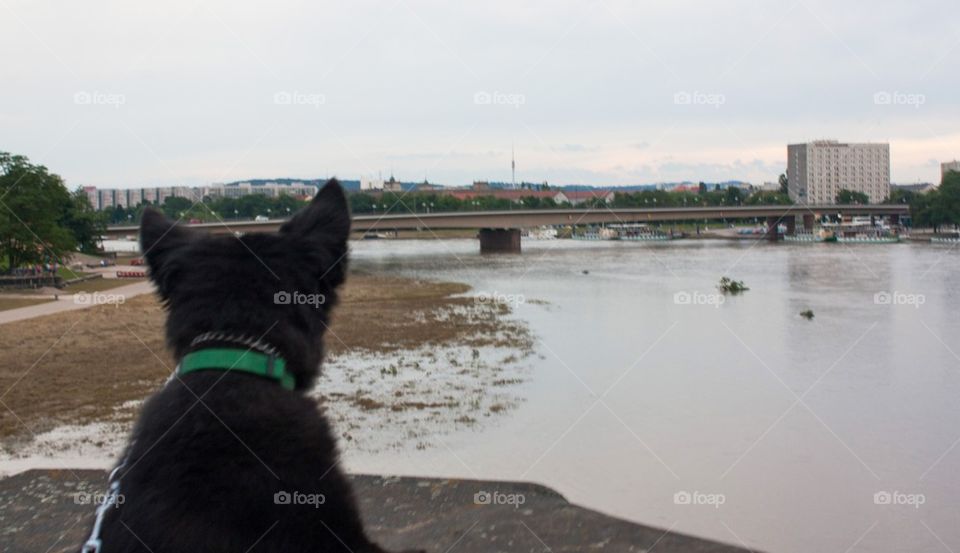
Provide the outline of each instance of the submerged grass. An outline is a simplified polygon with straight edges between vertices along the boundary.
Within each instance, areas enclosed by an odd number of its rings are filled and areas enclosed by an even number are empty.
[[[6,409],[0,410],[0,437],[8,446],[15,440],[30,437],[61,424],[82,424],[104,420],[129,420],[135,412],[133,405],[159,387],[173,370],[173,360],[165,348],[162,328],[165,314],[153,294],[134,297],[120,305],[103,305],[0,325],[0,393]],[[329,357],[344,354],[375,355],[425,347],[462,346],[497,346],[530,352],[533,342],[525,325],[505,317],[510,313],[507,305],[476,302],[473,298],[459,296],[470,289],[464,284],[360,274],[350,275],[325,340]],[[355,402],[364,410],[380,410],[386,405],[358,397]],[[419,405],[413,400],[403,408],[424,409],[443,405]]]

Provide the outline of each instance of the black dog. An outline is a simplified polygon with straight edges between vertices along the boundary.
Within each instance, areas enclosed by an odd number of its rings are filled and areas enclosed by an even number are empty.
[[[179,365],[178,375],[146,402],[115,478],[118,501],[102,512],[102,526],[97,533],[103,553],[138,552],[315,552],[372,553],[385,551],[367,538],[349,482],[339,469],[335,436],[315,401],[304,395],[317,377],[322,356],[322,338],[339,285],[345,280],[350,216],[344,192],[334,179],[321,189],[311,204],[282,226],[277,235],[249,234],[241,237],[205,235],[177,226],[155,210],[145,211],[141,227],[141,244],[151,275],[168,310],[166,337]],[[225,352],[227,361],[213,362],[197,357]],[[257,364],[263,375],[240,369]],[[192,358],[194,371],[187,373]]]

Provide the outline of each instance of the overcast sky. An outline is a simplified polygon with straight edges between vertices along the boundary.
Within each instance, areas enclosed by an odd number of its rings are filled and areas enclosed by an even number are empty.
[[[786,166],[786,144],[820,138],[891,143],[893,182],[939,181],[939,162],[960,157],[960,28],[955,2],[927,0],[894,2],[778,1],[601,1],[473,2],[390,0],[379,2],[179,2],[0,0],[0,150],[22,154],[62,175],[71,186],[124,187],[222,182],[249,178],[394,175],[401,179],[465,185],[475,179],[510,181],[511,145],[516,149],[518,180],[615,185],[687,180],[771,182]]]

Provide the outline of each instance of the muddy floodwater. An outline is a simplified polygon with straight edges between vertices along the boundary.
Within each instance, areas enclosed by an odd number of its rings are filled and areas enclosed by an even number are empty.
[[[363,270],[468,283],[481,301],[507,302],[535,335],[535,345],[510,410],[486,424],[460,426],[434,436],[424,432],[387,450],[344,449],[349,470],[399,474],[530,480],[554,487],[570,500],[627,519],[771,552],[960,550],[960,342],[960,248],[915,244],[849,246],[685,241],[662,243],[523,241],[524,254],[480,257],[476,240],[358,242],[353,247],[354,266]],[[716,284],[723,275],[744,281],[749,290],[737,296],[717,295]],[[404,418],[384,413],[377,430],[404,437]],[[812,320],[799,314],[811,309]]]

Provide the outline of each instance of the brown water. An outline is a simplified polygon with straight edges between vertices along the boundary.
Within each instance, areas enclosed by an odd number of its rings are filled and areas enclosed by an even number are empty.
[[[694,241],[653,244],[636,243],[524,242],[524,255],[479,257],[475,240],[361,242],[353,248],[356,266],[410,275],[467,282],[480,292],[514,303],[516,316],[527,321],[539,338],[532,376],[522,387],[523,405],[481,429],[437,437],[434,447],[373,454],[347,452],[346,462],[353,471],[531,480],[551,486],[576,503],[639,522],[768,551],[960,551],[960,423],[960,317],[960,249],[928,245],[784,245]],[[715,297],[717,280],[724,274],[744,281],[751,289],[738,297]],[[812,321],[798,315],[806,308],[815,312]]]

